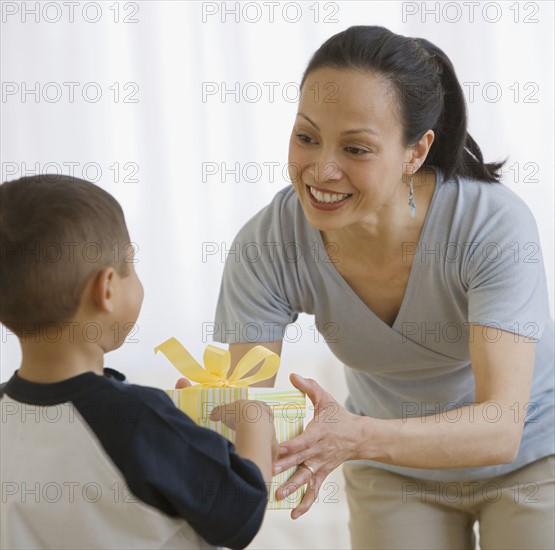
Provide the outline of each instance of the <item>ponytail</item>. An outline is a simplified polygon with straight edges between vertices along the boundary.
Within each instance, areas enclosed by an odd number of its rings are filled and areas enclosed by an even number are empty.
[[[435,129],[435,138],[424,164],[441,167],[447,180],[454,174],[493,183],[500,183],[500,170],[506,161],[495,163],[484,163],[483,156],[480,148],[467,130],[467,112],[465,98],[451,61],[443,51],[425,39],[416,39],[419,45],[435,58],[440,65],[439,69],[443,94],[443,107]]]

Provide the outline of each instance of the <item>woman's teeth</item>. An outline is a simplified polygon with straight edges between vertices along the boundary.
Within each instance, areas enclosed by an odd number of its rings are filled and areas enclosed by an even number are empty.
[[[310,192],[315,199],[319,202],[324,203],[334,203],[343,200],[351,195],[349,194],[323,193],[317,190],[312,187],[308,187],[310,188]]]

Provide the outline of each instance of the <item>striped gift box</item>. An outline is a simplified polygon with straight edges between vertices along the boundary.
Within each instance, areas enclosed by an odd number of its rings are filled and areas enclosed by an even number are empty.
[[[209,420],[209,415],[214,407],[241,399],[259,400],[265,402],[272,408],[277,439],[279,443],[286,441],[302,433],[304,420],[306,412],[306,401],[305,394],[297,390],[292,389],[286,390],[281,389],[250,387],[234,388],[197,387],[194,386],[179,390],[165,390],[177,406],[187,414],[198,424],[216,431],[234,443],[235,432],[222,423]],[[300,503],[304,494],[304,486],[281,501],[276,500],[275,495],[277,488],[290,479],[297,468],[292,468],[273,477],[269,493],[268,509],[292,509]]]

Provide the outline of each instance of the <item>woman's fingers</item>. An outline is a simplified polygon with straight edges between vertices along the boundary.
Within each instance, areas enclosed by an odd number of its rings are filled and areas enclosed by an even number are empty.
[[[305,494],[299,506],[292,510],[291,517],[293,520],[297,519],[308,511],[317,499],[321,484],[316,481],[312,480],[308,482]]]
[[[291,439],[287,441],[280,443],[279,450],[279,456],[286,456],[290,455],[294,453],[298,453],[307,448],[311,446],[312,434],[308,430],[310,426],[310,422],[305,431]]]
[[[357,450],[363,431],[357,417],[346,411],[335,399],[313,380],[303,378],[298,375],[291,375],[291,381],[295,387],[306,393],[314,405],[314,417],[309,423],[303,433],[288,441],[280,444],[279,457],[274,466],[274,475],[295,466],[300,466],[290,479],[275,492],[278,500],[285,498],[303,485],[308,485],[301,503],[291,512],[291,518],[296,519],[308,511],[316,500],[321,486],[327,475],[344,462],[357,457]]]
[[[314,406],[316,407],[319,401],[324,400],[330,395],[313,379],[306,379],[301,376],[297,374],[290,374],[290,380],[295,387],[300,390],[307,394]]]
[[[274,475],[293,467],[298,466],[304,461],[309,459],[311,455],[309,447],[306,447],[304,443],[295,441],[298,437],[286,443],[293,443],[298,449],[298,451],[292,451],[291,447],[285,448],[284,443],[280,443],[280,455],[274,465],[273,470]]]
[[[314,380],[304,378],[296,374],[291,374],[290,379],[293,385],[307,394],[314,405],[314,418],[308,425],[303,433],[288,441],[280,443],[279,456],[274,466],[274,475],[299,464],[309,457],[321,451],[321,444],[326,438],[333,437],[330,428],[335,426],[339,419],[338,414],[341,408],[337,401]]]
[[[192,386],[191,382],[186,378],[182,378],[178,379],[175,385],[175,389],[183,389]]]
[[[297,374],[291,374],[290,379],[293,385],[305,393],[311,401],[314,407],[314,417],[315,421],[323,423],[338,423],[337,413],[342,409],[341,405],[325,390],[313,379],[306,379]]]
[[[317,499],[321,485],[326,476],[321,474],[311,465],[314,475],[310,469],[301,466],[288,481],[277,489],[276,494],[277,499],[281,500],[297,491],[301,486],[306,485],[306,489],[305,494],[301,502],[296,508],[292,510],[291,515],[292,519],[296,519],[308,511]]]
[[[302,485],[307,484],[310,480],[311,475],[309,471],[304,468],[299,468],[287,481],[276,490],[276,496],[278,500],[281,500],[292,494],[298,490]]]

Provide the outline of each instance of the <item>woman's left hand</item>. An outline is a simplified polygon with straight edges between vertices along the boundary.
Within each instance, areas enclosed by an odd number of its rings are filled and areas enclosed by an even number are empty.
[[[317,498],[320,489],[325,478],[343,462],[358,458],[358,450],[363,437],[362,417],[351,414],[328,393],[312,379],[305,379],[293,373],[289,378],[294,386],[307,394],[314,406],[314,417],[302,434],[286,442],[280,443],[279,456],[273,470],[274,475],[295,466],[301,466],[287,482],[278,488],[275,495],[280,500],[293,493],[301,486],[307,484],[307,490],[302,501],[291,513],[292,519],[296,519],[308,511]]]

